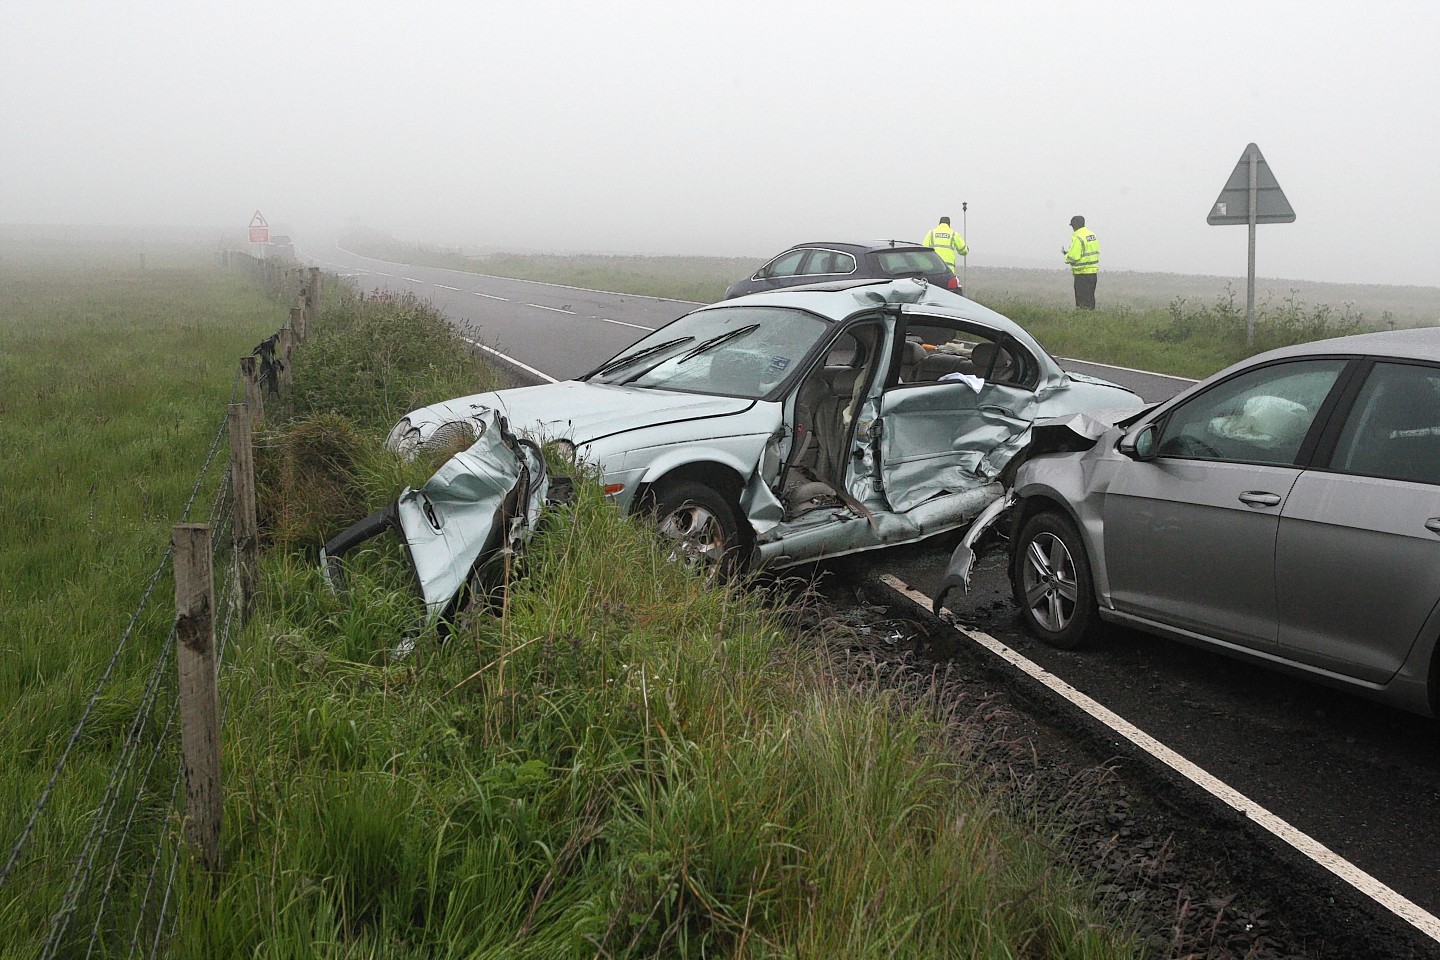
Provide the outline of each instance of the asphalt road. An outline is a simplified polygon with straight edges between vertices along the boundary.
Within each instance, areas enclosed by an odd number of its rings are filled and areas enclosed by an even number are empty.
[[[981,560],[971,592],[958,609],[962,621],[984,631],[1096,700],[1432,914],[1440,914],[1440,725],[1308,682],[1265,671],[1211,653],[1128,630],[1115,629],[1095,647],[1079,652],[1056,651],[1018,631],[1001,555]],[[435,303],[476,341],[549,378],[564,379],[585,372],[641,336],[692,308],[694,304],[378,262],[336,248],[306,252],[317,265],[350,277],[360,288],[412,292]],[[891,574],[928,596],[956,539],[952,535],[935,542],[867,555],[853,567],[861,577]],[[1065,360],[1063,366],[1130,386],[1148,400],[1162,400],[1187,386],[1188,380]]]

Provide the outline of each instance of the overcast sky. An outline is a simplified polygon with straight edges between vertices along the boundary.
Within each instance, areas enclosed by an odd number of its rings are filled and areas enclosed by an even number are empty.
[[[965,225],[973,265],[1056,266],[1072,214],[1084,214],[1102,242],[1104,269],[1244,275],[1246,229],[1206,226],[1205,217],[1248,142],[1257,142],[1299,218],[1258,230],[1261,276],[1436,286],[1440,236],[1440,2],[1417,2],[1157,2],[754,2],[661,0],[589,2],[275,2],[6,0],[0,4],[0,223],[89,223],[244,227],[256,209],[303,245],[322,232],[357,222],[409,240],[540,251],[765,256],[801,239],[920,238],[942,213]]]

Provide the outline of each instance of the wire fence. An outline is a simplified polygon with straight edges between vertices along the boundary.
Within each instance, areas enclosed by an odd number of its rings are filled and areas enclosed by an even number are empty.
[[[179,693],[177,593],[164,588],[165,575],[176,567],[174,542],[165,547],[143,586],[139,600],[116,641],[25,820],[4,847],[0,881],[0,943],[10,941],[0,954],[41,958],[150,957],[161,955],[177,914],[177,880],[187,868],[186,766],[179,733],[188,722]],[[221,416],[178,522],[208,526],[216,676],[223,677],[224,653],[248,616],[244,570],[247,554],[254,551],[253,491],[248,498],[250,517],[237,510],[237,487],[253,483],[252,464],[235,453],[232,406]],[[221,255],[221,265],[248,268],[277,296],[293,295],[300,304],[279,331],[242,360],[230,393],[231,405],[243,394],[245,416],[258,419],[265,392],[275,393],[286,378],[290,352],[319,307],[319,270],[287,267],[228,252]],[[102,782],[93,763],[77,764],[75,759],[113,742],[107,774]],[[138,661],[140,681],[120,676]],[[124,723],[117,723],[116,704],[125,704]]]

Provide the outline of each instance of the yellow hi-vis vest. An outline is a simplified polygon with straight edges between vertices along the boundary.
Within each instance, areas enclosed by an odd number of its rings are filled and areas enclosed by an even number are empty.
[[[1094,274],[1098,272],[1099,248],[1097,237],[1087,227],[1080,227],[1073,232],[1065,260],[1071,267],[1073,274]]]
[[[954,273],[957,257],[968,255],[968,247],[964,240],[950,225],[942,223],[931,229],[926,235],[922,242],[926,246],[933,248]]]

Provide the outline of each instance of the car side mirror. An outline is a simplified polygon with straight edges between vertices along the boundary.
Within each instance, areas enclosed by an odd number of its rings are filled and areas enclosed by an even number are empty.
[[[1155,459],[1157,442],[1155,425],[1151,423],[1146,425],[1137,431],[1124,435],[1119,442],[1117,449],[1123,455],[1139,461],[1149,461]]]

